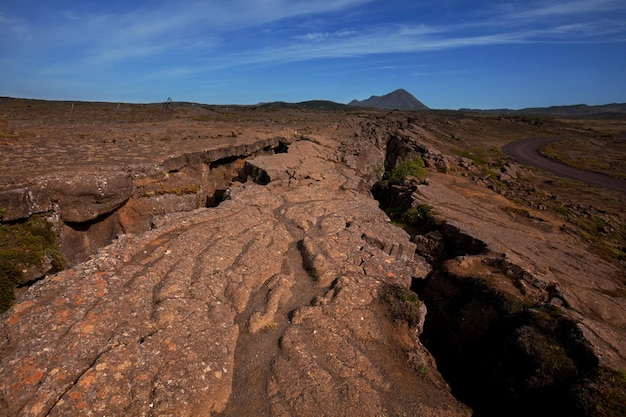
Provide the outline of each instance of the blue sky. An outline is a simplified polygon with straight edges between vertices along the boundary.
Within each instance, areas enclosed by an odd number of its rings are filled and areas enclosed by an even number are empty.
[[[322,98],[343,103],[404,88],[429,107],[438,109],[477,108],[516,108],[584,103],[592,105],[626,101],[626,0],[517,1],[417,0],[105,0],[6,0],[0,3],[0,96],[46,99],[124,102],[159,102],[168,99],[215,104],[250,104],[279,100],[295,102]]]

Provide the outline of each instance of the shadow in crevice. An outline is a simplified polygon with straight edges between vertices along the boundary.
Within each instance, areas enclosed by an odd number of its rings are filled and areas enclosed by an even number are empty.
[[[587,392],[599,391],[597,380],[603,377],[597,359],[577,324],[563,314],[560,308],[542,300],[536,300],[504,291],[498,287],[499,280],[514,281],[519,272],[507,262],[488,260],[493,256],[485,242],[465,233],[457,227],[444,221],[410,225],[403,223],[412,209],[420,208],[413,196],[416,189],[410,182],[391,185],[381,181],[372,188],[372,194],[394,223],[406,230],[417,247],[417,254],[424,257],[432,267],[432,272],[427,279],[414,279],[411,288],[427,306],[428,313],[420,340],[436,359],[440,371],[450,386],[454,396],[472,408],[474,417],[525,416],[549,417],[556,415],[584,417],[596,415],[593,410],[596,405]],[[483,265],[481,270],[490,272],[485,276],[462,265]]]

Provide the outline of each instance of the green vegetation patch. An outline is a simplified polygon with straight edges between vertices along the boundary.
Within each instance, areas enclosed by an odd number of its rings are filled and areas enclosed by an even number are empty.
[[[621,417],[626,415],[626,372],[606,369],[600,369],[595,378],[587,380],[575,390],[574,397],[578,403],[579,408],[583,410],[585,415],[603,417]]]
[[[199,192],[201,188],[200,184],[193,184],[184,186],[175,187],[168,189],[150,190],[146,191],[141,194],[142,197],[152,197],[156,195],[173,195],[180,196],[190,194],[195,194]]]
[[[400,218],[402,223],[409,226],[416,227],[435,226],[440,224],[433,213],[433,208],[426,204],[419,204],[418,206],[410,208],[401,214]]]
[[[478,166],[485,166],[488,164],[489,160],[488,156],[486,152],[482,150],[476,150],[474,151],[457,149],[453,152],[459,156],[464,157],[471,160]]]
[[[394,185],[401,184],[409,176],[420,178],[425,177],[426,172],[423,160],[419,156],[412,159],[404,161],[398,164],[390,171],[386,175],[386,179],[389,185]]]
[[[542,154],[550,158],[556,159],[568,165],[578,168],[601,173],[619,178],[626,179],[626,162],[624,162],[626,157],[626,142],[622,140],[616,140],[610,138],[580,138],[555,141],[545,146],[541,149]]]
[[[13,303],[15,296],[14,292],[17,285],[24,284],[24,275],[23,270],[29,268],[42,268],[46,261],[51,262],[51,273],[57,272],[65,268],[65,261],[57,245],[57,234],[53,231],[50,223],[40,216],[33,216],[25,222],[16,224],[0,224],[0,312],[6,311]]]
[[[472,160],[474,164],[480,167],[485,167],[489,165],[502,165],[506,159],[501,150],[497,147],[493,146],[494,147],[486,148],[474,147],[470,149],[454,149],[453,152],[457,155]]]
[[[388,207],[384,208],[385,213],[388,215],[392,223],[404,229],[408,232],[425,231],[437,229],[445,223],[435,215],[433,207],[427,204],[421,203],[414,207],[403,205],[392,207]]]
[[[416,293],[409,289],[398,285],[390,285],[385,287],[381,293],[382,300],[389,306],[391,315],[395,320],[406,321],[410,327],[415,327],[420,323],[421,317],[421,310],[422,302]]]

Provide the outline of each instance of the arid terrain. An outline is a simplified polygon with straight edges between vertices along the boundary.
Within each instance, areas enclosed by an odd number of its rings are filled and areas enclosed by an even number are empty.
[[[506,143],[529,138],[563,138],[540,149],[542,154],[578,168],[625,179],[626,118],[620,116],[565,118],[445,111],[327,110],[210,106],[182,103],[148,105],[0,99],[0,288],[3,313],[0,325],[0,416],[130,415],[179,416],[622,416],[626,405],[626,193],[590,185],[517,162],[501,150]]]

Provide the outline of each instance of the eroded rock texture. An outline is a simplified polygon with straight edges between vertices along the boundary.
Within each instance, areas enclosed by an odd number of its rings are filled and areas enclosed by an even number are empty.
[[[202,150],[205,140],[177,156],[163,150],[154,161],[96,177],[46,176],[45,181],[2,191],[0,201],[13,221],[37,213],[54,213],[61,219],[61,244],[80,249],[71,269],[32,284],[2,318],[0,329],[0,416],[124,415],[141,416],[413,416],[468,416],[473,412],[453,397],[439,370],[449,379],[455,393],[482,415],[598,415],[597,408],[606,398],[624,402],[618,379],[603,380],[606,370],[622,372],[626,369],[625,304],[623,294],[623,270],[591,253],[579,240],[561,232],[561,223],[542,213],[532,213],[460,175],[478,172],[470,159],[443,154],[427,143],[438,143],[423,123],[398,115],[348,115],[298,131],[269,129],[264,138],[227,136],[233,146]],[[408,233],[391,224],[370,191],[389,209],[426,206],[443,222]],[[428,171],[427,180],[413,179],[389,187],[377,181],[399,161],[421,157]],[[411,302],[410,286],[419,291],[429,310],[418,301],[408,306],[413,315],[398,314],[396,301]],[[418,338],[421,333],[424,343],[437,355],[438,367]],[[106,245],[84,263],[83,257]]]
[[[470,410],[452,397],[428,353],[417,340],[419,329],[393,319],[380,295],[390,284],[408,288],[412,279],[426,277],[431,267],[417,254],[407,233],[392,225],[369,193],[376,164],[383,165],[384,150],[369,142],[362,144],[317,137],[294,141],[288,153],[260,157],[248,162],[247,171],[265,186],[249,181],[231,186],[220,206],[160,217],[153,230],[140,235],[124,235],[89,260],[33,286],[3,318],[0,352],[0,415],[14,416],[121,415],[137,416],[268,415],[277,416],[372,415],[470,416]]]

